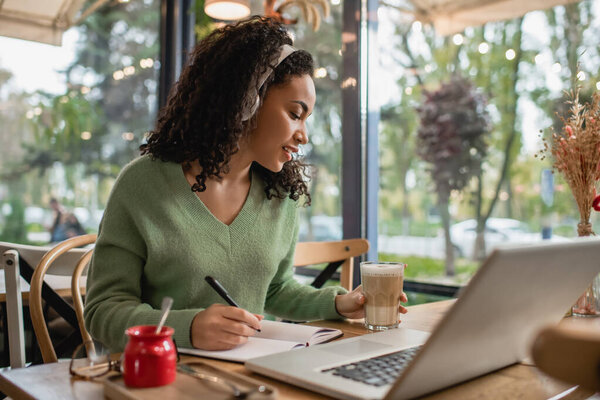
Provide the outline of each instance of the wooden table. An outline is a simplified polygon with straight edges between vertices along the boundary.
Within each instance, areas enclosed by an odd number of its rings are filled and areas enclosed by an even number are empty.
[[[523,363],[508,367],[484,376],[424,397],[429,400],[512,399],[548,399],[569,389],[570,385],[560,383],[542,374],[531,364]],[[73,379],[68,375],[69,362],[60,362],[7,371],[0,373],[0,391],[15,399],[31,399],[35,398],[50,399],[104,399],[102,383]],[[402,326],[422,330],[431,331],[452,304],[452,300],[409,307],[409,313],[402,317]],[[221,368],[247,375],[277,387],[280,399],[319,399],[325,396],[247,371],[243,365],[218,360],[202,360]],[[314,325],[335,327],[343,330],[346,338],[368,333],[360,320],[341,321],[317,321]],[[561,399],[577,400],[589,398],[593,393],[580,390],[576,390]],[[589,323],[600,324],[600,318]],[[183,356],[183,360],[190,359],[190,356]]]

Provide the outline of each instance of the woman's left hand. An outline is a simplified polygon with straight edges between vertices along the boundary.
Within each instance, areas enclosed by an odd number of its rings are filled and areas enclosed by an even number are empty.
[[[366,299],[362,291],[362,286],[358,286],[357,288],[346,294],[335,296],[335,306],[338,313],[344,317],[353,319],[360,318],[364,318],[364,306]],[[399,312],[403,314],[407,313],[407,309],[400,305],[399,308]],[[401,302],[407,302],[406,294],[403,292],[400,298]]]

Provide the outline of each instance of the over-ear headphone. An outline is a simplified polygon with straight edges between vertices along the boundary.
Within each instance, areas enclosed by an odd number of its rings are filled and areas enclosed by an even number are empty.
[[[244,103],[246,108],[242,116],[242,121],[246,121],[250,119],[256,112],[260,104],[260,98],[255,88],[251,88],[248,92]],[[290,45],[285,44],[280,47],[280,53],[277,62],[273,65],[258,79],[258,88],[260,89],[269,76],[270,76],[280,63],[291,54],[298,50]]]

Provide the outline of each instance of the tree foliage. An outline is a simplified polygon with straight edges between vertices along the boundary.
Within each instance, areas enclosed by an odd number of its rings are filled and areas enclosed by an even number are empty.
[[[458,75],[454,75],[451,80],[442,84],[440,88],[434,91],[424,91],[424,100],[421,106],[417,108],[420,118],[420,123],[417,136],[417,155],[429,164],[428,168],[438,197],[438,205],[443,222],[446,251],[446,275],[454,275],[454,251],[449,229],[450,221],[448,207],[451,191],[462,191],[469,183],[472,177],[480,175],[482,163],[487,151],[485,136],[489,131],[489,118],[486,109],[486,101],[482,94],[478,92],[470,81]]]
[[[449,82],[443,83],[437,91],[424,91],[424,103],[417,109],[420,117],[420,123],[417,140],[417,155],[430,164],[430,172],[435,185],[438,196],[442,199],[448,199],[452,190],[460,191],[467,186],[471,178],[480,172],[482,162],[487,153],[485,134],[489,132],[489,118],[486,109],[486,101],[481,93],[476,90],[470,81],[459,76],[454,76]]]

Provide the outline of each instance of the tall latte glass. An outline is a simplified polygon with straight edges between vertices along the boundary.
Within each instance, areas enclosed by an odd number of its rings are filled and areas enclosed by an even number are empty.
[[[398,308],[403,290],[404,270],[406,265],[402,263],[388,262],[362,262],[360,266],[362,285],[362,290],[366,298],[365,311],[365,325],[370,330],[384,330],[398,327]]]

